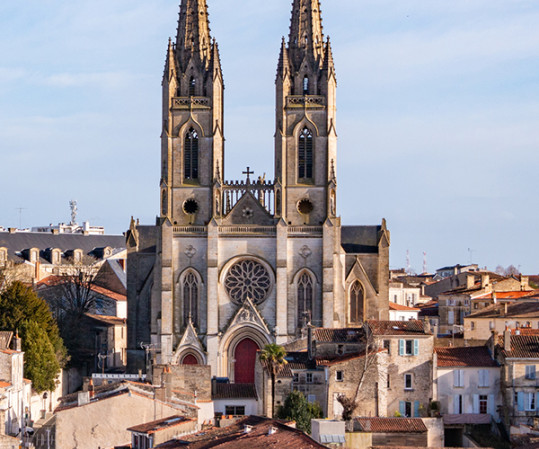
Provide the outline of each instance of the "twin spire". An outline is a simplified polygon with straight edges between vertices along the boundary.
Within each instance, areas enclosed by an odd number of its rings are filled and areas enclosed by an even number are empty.
[[[207,62],[211,60],[213,49],[210,33],[208,14],[208,9],[206,0],[181,0],[179,19],[176,42],[176,49],[178,60],[180,67],[186,67],[191,58],[194,57],[201,62]]]
[[[320,65],[324,58],[325,50],[322,21],[319,0],[294,0],[293,5],[288,46],[289,57],[291,62],[297,70],[306,57],[311,62],[318,62]]]

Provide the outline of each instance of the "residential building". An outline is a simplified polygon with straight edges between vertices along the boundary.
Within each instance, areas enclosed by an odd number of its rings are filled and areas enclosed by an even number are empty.
[[[537,420],[539,416],[539,386],[537,372],[539,368],[539,334],[521,335],[513,334],[509,329],[498,335],[495,331],[488,343],[495,352],[498,361],[502,367],[501,382],[503,398],[503,418],[507,428],[511,428],[511,434],[521,432],[518,426],[527,426],[530,430],[537,427]]]
[[[434,344],[433,337],[426,329],[423,321],[382,321],[368,320],[367,324],[378,347],[386,349],[388,353],[387,370],[387,409],[386,416],[393,416],[397,413],[402,416],[409,417],[425,416],[433,396],[432,385],[432,361]]]
[[[408,446],[416,448],[424,447],[428,447],[428,430],[421,418],[401,418],[389,417],[385,418],[375,417],[360,417],[353,420],[351,431],[347,432],[346,436],[347,448],[370,448],[376,446],[382,446],[397,447]]]
[[[145,368],[145,354],[140,344],[154,344],[158,364],[180,364],[187,352],[182,342],[190,321],[196,330],[201,346],[200,362],[211,366],[213,376],[229,378],[233,383],[253,383],[257,351],[273,341],[282,344],[298,338],[308,324],[326,328],[359,326],[367,318],[388,319],[390,233],[386,221],[370,226],[342,226],[337,205],[336,77],[331,46],[323,31],[319,0],[293,0],[289,40],[281,45],[276,82],[275,180],[267,180],[247,169],[242,180],[228,181],[224,171],[223,77],[217,42],[211,38],[206,4],[192,0],[181,0],[177,39],[169,43],[164,72],[159,219],[156,226],[142,226],[133,220],[127,233],[128,259],[128,360],[130,369]],[[247,309],[243,308],[248,298],[253,304]]]
[[[436,278],[440,279],[444,279],[463,273],[478,271],[480,270],[477,264],[470,264],[466,265],[456,264],[458,265],[444,267],[436,270]]]
[[[174,415],[147,423],[141,424],[127,429],[131,434],[131,449],[148,449],[153,448],[169,441],[175,438],[179,438],[194,433],[198,430],[196,420],[183,417],[179,415]]]
[[[418,315],[421,310],[420,308],[410,307],[399,304],[397,304],[390,302],[389,305],[389,315],[390,321],[399,321],[418,320]]]
[[[408,285],[403,282],[399,282],[391,281],[389,285],[389,299],[390,303],[398,304],[403,306],[412,307],[421,302],[422,288]]]
[[[259,400],[255,384],[230,384],[228,380],[212,379],[212,398],[214,410],[216,417],[225,416],[240,416],[257,415],[259,412]]]
[[[440,404],[440,411],[446,421],[450,420],[452,425],[461,424],[461,431],[466,424],[482,424],[486,421],[480,416],[471,415],[489,415],[488,424],[492,417],[495,421],[499,421],[498,409],[502,406],[501,375],[501,368],[486,346],[476,346],[474,347],[441,347],[435,348],[434,363],[434,397]]]
[[[465,340],[480,342],[486,342],[491,336],[493,331],[498,332],[500,335],[507,328],[539,329],[539,300],[520,300],[512,302],[498,302],[469,315],[464,320],[464,336]]]

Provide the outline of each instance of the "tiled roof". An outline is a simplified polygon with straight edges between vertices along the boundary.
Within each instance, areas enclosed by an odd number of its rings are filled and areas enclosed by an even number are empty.
[[[2,381],[0,381],[0,388],[7,388],[12,386],[12,384],[8,382]]]
[[[254,384],[239,384],[219,383],[215,383],[212,390],[212,400],[223,399],[258,399],[256,389]]]
[[[92,291],[100,295],[111,299],[116,301],[123,302],[127,301],[126,295],[120,294],[110,290],[101,286],[96,285],[92,284],[89,287]],[[45,278],[38,282],[38,287],[54,287],[60,285],[60,286],[68,282],[70,282],[70,278],[67,276],[52,275]]]
[[[127,320],[124,318],[120,318],[115,316],[99,315],[87,313],[88,314],[85,314],[87,317],[100,322],[107,325],[121,325],[126,324]]]
[[[391,321],[369,320],[367,322],[374,335],[381,336],[391,336],[426,335],[423,321],[416,320],[402,321]]]
[[[418,311],[421,309],[405,306],[400,304],[389,302],[389,308],[390,310],[403,311],[409,311],[411,312]]]
[[[466,318],[513,318],[539,318],[539,301],[529,300],[522,300],[509,303],[501,303],[493,304],[483,309],[468,315]]]
[[[318,342],[343,343],[349,343],[360,342],[364,340],[365,332],[362,328],[344,328],[340,329],[324,328],[316,328],[313,333],[313,338]]]
[[[181,448],[194,449],[204,449],[208,448],[231,449],[273,448],[284,449],[322,449],[326,447],[321,445],[304,433],[279,421],[255,416],[251,416],[240,420],[233,425],[223,428],[215,428],[192,435],[184,436],[180,438],[155,447],[161,449],[177,449]],[[246,426],[250,426],[250,430],[246,432]],[[269,432],[273,428],[275,432]]]
[[[317,366],[330,366],[338,364],[365,357],[365,351],[359,353],[342,355],[331,358],[315,358]],[[384,348],[376,350],[372,350],[369,355],[373,355],[376,353],[384,352],[388,351]]]
[[[133,432],[149,434],[153,434],[159,431],[187,423],[193,420],[178,415],[170,417],[131,427],[126,430]]]
[[[353,422],[355,432],[386,433],[420,433],[427,432],[428,429],[420,418],[355,418]]]
[[[539,335],[511,335],[511,351],[506,351],[504,348],[504,334],[499,335],[499,349],[504,356],[508,358],[539,358]]]
[[[530,297],[534,297],[539,295],[539,290],[530,290],[526,291],[504,291],[496,292],[496,299],[517,299]],[[473,298],[474,300],[483,299],[493,299],[493,293],[491,292]]]
[[[493,360],[487,347],[485,346],[477,346],[475,347],[439,347],[434,349],[437,355],[437,367],[498,367],[497,361]]]
[[[519,327],[521,328],[511,329],[511,333],[514,335],[538,335],[539,337],[539,329],[535,329],[524,327]]]

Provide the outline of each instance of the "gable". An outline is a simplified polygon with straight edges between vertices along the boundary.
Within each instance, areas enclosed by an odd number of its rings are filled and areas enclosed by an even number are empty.
[[[273,226],[275,221],[255,197],[251,192],[246,192],[227,215],[223,220],[223,225],[252,225]]]

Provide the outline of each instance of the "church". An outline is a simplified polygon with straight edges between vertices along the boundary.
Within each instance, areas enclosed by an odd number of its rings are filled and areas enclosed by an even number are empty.
[[[151,359],[160,364],[210,364],[214,376],[229,378],[233,383],[253,383],[256,352],[269,343],[285,343],[303,336],[307,326],[331,328],[358,327],[367,319],[388,320],[390,234],[385,222],[371,226],[342,226],[337,207],[337,180],[336,75],[330,40],[324,36],[319,0],[293,0],[289,39],[283,39],[277,63],[275,115],[274,180],[255,178],[248,167],[242,180],[227,181],[224,174],[223,95],[224,86],[218,44],[210,34],[207,0],[181,0],[177,39],[169,40],[163,80],[160,201],[158,218],[154,226],[145,226],[133,220],[126,235],[128,252],[127,270],[128,308],[128,365],[131,370],[144,369]]]

